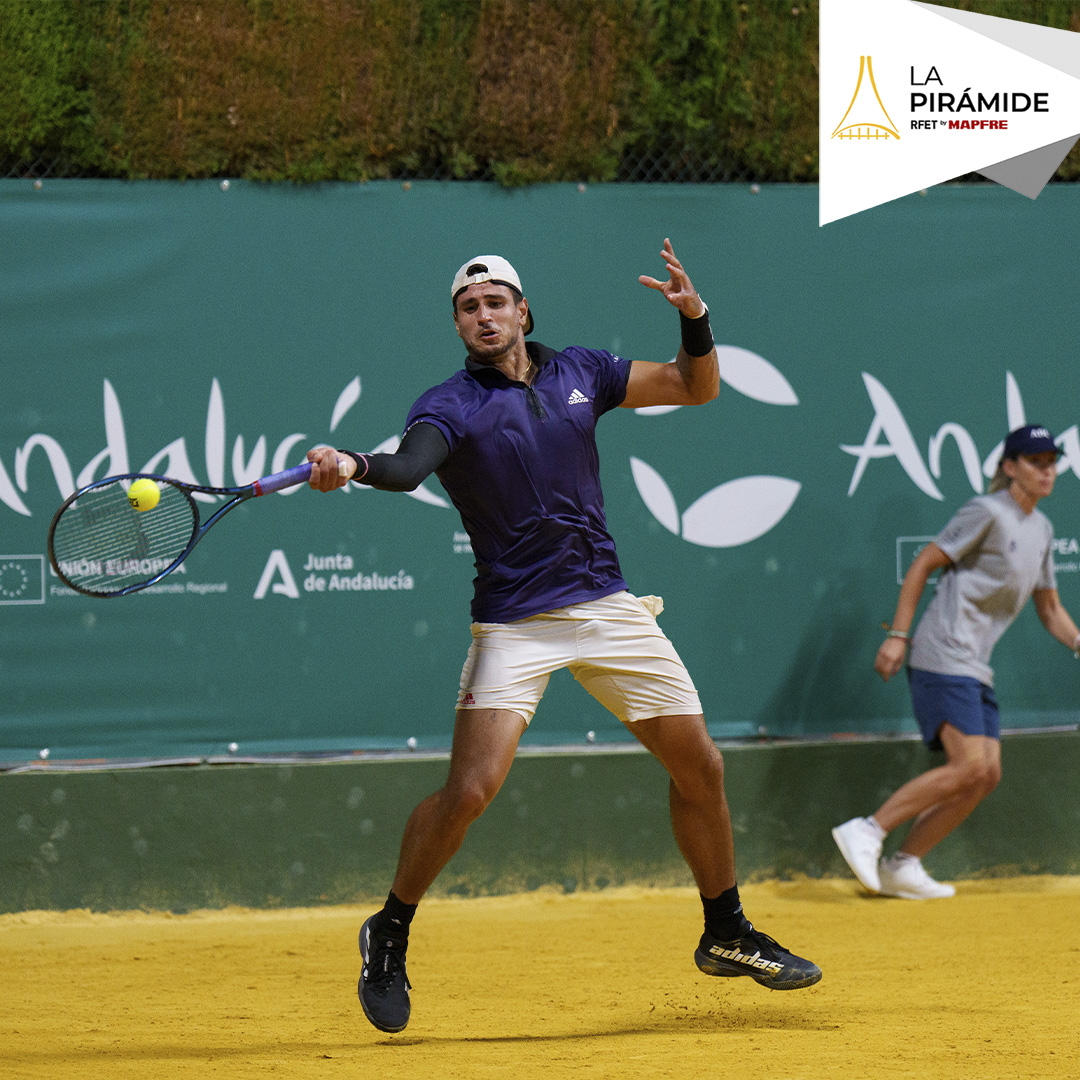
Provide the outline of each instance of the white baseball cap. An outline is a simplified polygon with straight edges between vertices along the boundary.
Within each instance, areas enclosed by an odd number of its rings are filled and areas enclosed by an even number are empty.
[[[508,286],[523,295],[523,291],[518,274],[510,263],[504,258],[494,255],[482,255],[470,259],[459,268],[452,283],[452,303],[455,303],[459,294],[472,285],[487,282]],[[528,335],[533,329],[534,321],[530,307],[524,331]]]

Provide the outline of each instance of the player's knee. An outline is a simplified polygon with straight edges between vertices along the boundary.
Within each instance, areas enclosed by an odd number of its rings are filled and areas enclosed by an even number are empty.
[[[710,790],[722,792],[724,787],[725,766],[723,757],[719,750],[715,749],[707,758],[704,764],[704,775],[705,781]]]
[[[963,763],[957,770],[957,794],[981,798],[993,790],[1000,778],[1000,768],[992,763],[979,759],[973,759]]]
[[[712,751],[695,758],[672,771],[672,778],[683,795],[693,801],[713,803],[722,799],[724,790],[724,762],[721,753],[714,747]]]
[[[1000,763],[994,762],[986,762],[982,770],[980,778],[983,797],[990,794],[1000,783],[1002,773]]]
[[[466,826],[481,816],[495,794],[495,790],[489,791],[487,786],[480,782],[473,781],[457,785],[452,789],[446,789],[444,804],[447,814],[455,821]]]

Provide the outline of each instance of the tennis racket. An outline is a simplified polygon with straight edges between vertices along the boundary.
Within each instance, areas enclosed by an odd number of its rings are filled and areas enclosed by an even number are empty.
[[[313,465],[306,461],[299,466],[264,477],[247,486],[226,488],[193,485],[163,476],[133,473],[104,478],[88,485],[68,497],[55,514],[49,528],[47,549],[50,563],[62,581],[76,591],[92,597],[114,597],[136,592],[156,583],[179,566],[214,524],[234,507],[247,500],[306,482]],[[128,490],[133,482],[147,479],[157,484],[161,497],[151,510],[139,511],[129,503]],[[194,493],[232,497],[202,522]]]

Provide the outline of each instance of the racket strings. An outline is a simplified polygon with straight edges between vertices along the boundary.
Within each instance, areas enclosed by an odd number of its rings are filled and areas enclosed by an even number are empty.
[[[130,506],[124,485],[117,481],[88,491],[68,505],[55,524],[52,539],[53,553],[62,577],[76,588],[107,595],[120,592],[159,576],[183,553],[192,539],[198,521],[195,507],[183,491],[168,484],[160,484],[161,494],[158,504],[150,511],[139,511]]]

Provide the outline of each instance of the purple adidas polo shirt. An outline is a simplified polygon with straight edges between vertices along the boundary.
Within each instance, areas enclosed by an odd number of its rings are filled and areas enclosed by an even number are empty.
[[[478,622],[509,622],[572,604],[606,596],[627,588],[606,523],[595,434],[597,418],[624,401],[631,362],[604,351],[572,347],[557,352],[531,341],[526,347],[539,368],[531,386],[508,379],[501,371],[466,361],[466,368],[419,397],[408,415],[406,429],[420,422],[433,424],[445,438],[451,454],[435,472],[459,513],[476,557],[472,618]]]

